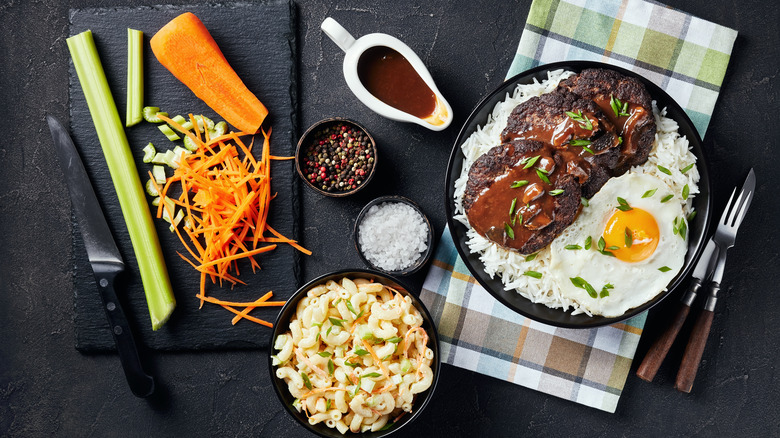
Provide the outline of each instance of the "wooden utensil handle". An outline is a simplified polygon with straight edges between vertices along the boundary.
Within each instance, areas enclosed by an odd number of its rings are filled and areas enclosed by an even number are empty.
[[[703,309],[694,326],[683,356],[680,368],[678,372],[675,387],[678,390],[686,393],[690,392],[699,367],[700,362],[710,331],[714,315],[714,311]]]
[[[674,318],[671,323],[664,332],[652,345],[639,367],[636,373],[639,378],[648,382],[652,381],[684,323],[690,311],[690,306],[681,302]]]

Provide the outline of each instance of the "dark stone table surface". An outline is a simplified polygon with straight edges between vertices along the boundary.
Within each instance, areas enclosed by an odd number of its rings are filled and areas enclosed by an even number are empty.
[[[68,12],[70,8],[151,4],[156,1],[4,1],[0,2],[0,88],[5,103],[0,110],[0,132],[8,134],[0,149],[0,436],[280,436],[310,436],[278,404],[270,384],[264,351],[149,353],[160,391],[150,400],[136,399],[129,391],[116,355],[85,355],[74,350],[72,234],[69,199],[44,120],[45,112],[68,122]],[[712,331],[692,393],[685,395],[672,388],[683,347],[676,345],[653,383],[642,382],[633,374],[639,364],[635,360],[616,413],[609,414],[451,366],[444,366],[438,389],[424,415],[399,435],[411,436],[780,436],[777,362],[780,358],[780,319],[778,315],[780,268],[780,201],[772,192],[780,183],[776,146],[780,138],[778,76],[780,8],[768,1],[676,0],[665,3],[740,32],[705,142],[718,210],[752,165],[758,176],[758,191],[729,258]],[[421,204],[439,235],[445,225],[443,187],[447,159],[458,130],[477,100],[501,83],[515,52],[531,0],[496,2],[462,0],[418,2],[401,0],[391,2],[297,1],[299,67],[300,127],[337,114],[364,123],[384,147],[380,177],[358,197],[340,200],[321,197],[308,190],[303,192],[302,243],[316,253],[303,263],[303,281],[338,268],[363,266],[349,241],[354,218],[368,200],[384,194],[403,194]],[[324,17],[333,16],[357,36],[379,30],[395,35],[417,50],[457,114],[452,128],[440,133],[385,120],[370,112],[349,93],[341,75],[342,54],[318,29]],[[652,310],[637,355],[641,358],[664,326],[674,298]],[[410,278],[417,287],[422,284],[424,272]]]

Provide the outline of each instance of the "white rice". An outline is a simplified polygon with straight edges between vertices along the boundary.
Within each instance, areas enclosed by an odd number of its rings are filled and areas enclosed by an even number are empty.
[[[480,235],[470,226],[462,206],[462,200],[468,179],[468,171],[478,157],[500,143],[500,135],[513,108],[532,97],[553,91],[560,81],[575,73],[556,69],[548,74],[548,79],[539,83],[535,78],[532,84],[519,84],[511,95],[507,93],[506,98],[495,106],[485,125],[479,127],[460,147],[465,157],[461,174],[455,182],[454,200],[456,207],[455,219],[467,226],[468,245],[471,252],[479,255],[486,273],[492,278],[499,276],[506,290],[514,290],[534,303],[542,303],[552,308],[573,309],[572,314],[587,313],[578,303],[562,295],[560,289],[549,273],[551,256],[549,246],[541,250],[533,260],[526,262],[526,256],[503,248]],[[666,109],[659,110],[653,101],[653,111],[657,126],[657,131],[653,148],[646,163],[630,169],[628,173],[643,173],[652,175],[666,182],[675,193],[680,193],[684,185],[688,184],[690,196],[682,208],[686,215],[690,212],[693,198],[698,192],[699,173],[696,166],[683,174],[680,170],[697,160],[691,151],[687,138],[679,135],[677,122],[665,116]],[[523,275],[528,270],[543,274],[539,279]],[[671,175],[661,172],[659,165],[671,171]]]

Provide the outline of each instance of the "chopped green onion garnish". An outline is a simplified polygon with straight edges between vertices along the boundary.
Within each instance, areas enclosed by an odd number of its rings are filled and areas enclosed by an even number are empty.
[[[392,343],[398,343],[403,340],[401,337],[393,337],[388,339],[385,341]]]
[[[512,218],[514,214],[517,201],[517,198],[514,198],[511,203],[509,213],[510,218]]]
[[[693,168],[695,163],[692,163],[690,164],[682,169],[681,168],[681,173],[683,173],[683,174],[687,172]]]
[[[570,245],[566,245],[565,248],[567,250],[579,250],[583,248],[580,245],[572,244],[570,244]]]
[[[659,165],[656,167],[663,173],[668,174],[666,175],[671,175],[671,171],[663,166]]]
[[[617,250],[620,248],[617,246],[612,245],[612,246],[607,247],[606,249],[612,251]]]
[[[127,28],[127,75],[126,96],[127,100],[126,105],[126,121],[125,126],[130,127],[142,121],[144,88],[143,75],[143,31]]]
[[[345,321],[334,317],[328,317],[328,318],[332,325],[340,327],[343,327],[342,323]]]
[[[540,157],[538,154],[537,156],[530,158],[526,158],[522,160],[525,162],[523,169],[527,169],[535,165],[535,164],[538,160]]]
[[[322,357],[330,357],[331,355],[331,353],[327,351],[322,351],[324,352],[318,352],[317,354]]]
[[[617,206],[616,208],[622,211],[628,211],[632,210],[632,208],[627,202],[624,198],[618,197],[617,196],[617,200],[619,204],[618,208]]]
[[[592,130],[593,128],[592,124],[589,118],[583,116],[581,110],[577,110],[579,111],[576,113],[569,111],[566,112],[566,115],[575,121],[580,123],[583,128],[587,130]]]
[[[331,407],[332,400],[331,399],[327,399],[326,402],[326,411],[330,411]]]
[[[691,222],[695,217],[697,213],[697,211],[696,210],[692,210],[687,217],[688,222]]]
[[[548,191],[549,195],[553,196],[557,196],[564,193],[564,190],[562,189],[555,189],[557,190]]]
[[[303,372],[300,372],[301,376],[307,389],[312,390],[312,384],[307,374]]]
[[[542,274],[536,271],[529,270],[529,271],[524,272],[523,275],[539,279],[542,277]]]
[[[510,186],[510,188],[518,188],[528,184],[528,181],[526,180],[517,180],[519,181],[514,181]]]
[[[690,191],[688,184],[685,184],[682,190],[682,196],[683,200],[687,200],[689,195],[689,189]]]
[[[357,367],[361,364],[357,363],[354,363],[346,361],[345,360],[344,364],[353,368]]]
[[[600,237],[597,244],[597,247],[599,251],[604,251],[604,250],[606,246],[605,239],[604,241],[603,237]]]
[[[596,291],[587,281],[580,277],[574,277],[569,279],[574,286],[582,289],[586,290],[589,295],[593,298],[597,298],[598,294]]]
[[[354,351],[357,356],[361,356],[369,354],[369,352],[363,349],[360,349],[360,348]]]
[[[535,259],[538,254],[538,253],[539,252],[528,255],[525,257],[525,261],[531,261]]]
[[[625,229],[625,245],[627,248],[631,248],[633,241],[633,234],[630,229],[627,226]]]
[[[671,270],[672,269],[667,266],[663,266],[657,269],[661,272],[667,272]]]
[[[591,141],[587,139],[574,139],[568,143],[572,146],[587,146],[591,144]]]
[[[359,314],[358,313],[354,308],[350,301],[346,299],[345,304],[349,311],[355,315]]]
[[[660,203],[665,203],[672,199],[674,195],[670,194],[661,199]]]
[[[550,181],[545,172],[540,169],[536,169],[537,176],[544,182],[547,184],[550,184]]]
[[[372,378],[381,377],[382,375],[382,374],[374,372],[370,372],[372,373],[368,373],[361,376],[364,377]]]
[[[327,365],[329,375],[333,375],[334,371],[335,371],[335,367],[334,363],[332,359],[329,359]]]
[[[646,198],[651,197],[656,193],[657,189],[658,188],[654,188],[645,192],[642,196],[642,198]]]
[[[584,207],[588,207],[589,205],[589,203],[587,199],[583,197],[581,197],[581,203]]]
[[[381,428],[377,430],[380,431],[384,431],[389,429],[395,425],[395,422],[388,422]]]
[[[613,285],[608,283],[602,287],[602,289],[599,295],[600,298],[605,298],[603,297],[609,296],[609,289],[613,289],[614,287]]]
[[[514,239],[515,238],[513,229],[512,229],[510,225],[505,222],[504,224],[504,228],[505,232],[510,239]]]
[[[610,104],[616,117],[627,116],[631,116],[628,112],[628,102],[622,102],[618,99],[611,95]]]
[[[585,241],[584,245],[584,249],[588,251],[591,247],[592,243],[592,237],[590,236],[588,236]]]
[[[590,153],[591,154],[595,155],[595,154],[591,149],[586,146],[583,146],[582,149]]]

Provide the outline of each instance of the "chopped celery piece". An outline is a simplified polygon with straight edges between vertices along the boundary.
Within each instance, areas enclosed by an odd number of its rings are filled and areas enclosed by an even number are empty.
[[[210,132],[211,138],[215,138],[225,134],[227,131],[227,126],[226,122],[222,121],[216,124],[212,132]]]
[[[360,382],[360,388],[370,393],[374,388],[376,382],[374,380],[368,379],[361,379]]]
[[[192,152],[196,151],[198,149],[198,145],[188,136],[184,136],[184,145],[186,149]]]
[[[281,364],[283,362],[275,355],[271,355],[272,362],[272,366],[276,366]]]
[[[152,200],[152,205],[155,206],[159,206],[161,200],[162,199],[158,196]]]
[[[401,370],[402,374],[406,374],[407,373],[412,369],[412,365],[410,360],[404,358],[401,362]]]
[[[202,115],[196,115],[192,117],[196,120],[198,127],[198,131],[202,133],[207,129],[210,131],[214,129],[215,123],[210,119]]]
[[[159,152],[157,152],[151,160],[150,162],[153,164],[166,164],[165,157],[165,153]]]
[[[181,209],[179,209],[176,214],[169,228],[170,231],[173,232],[175,231],[175,227],[179,224],[184,217],[184,211]]]
[[[193,126],[191,122],[186,118],[184,116],[178,115],[170,119],[180,125],[183,129],[187,130],[191,130]],[[182,132],[184,131],[179,131]]]
[[[187,155],[190,155],[192,152],[182,147],[177,145],[173,150],[174,153],[177,158],[178,162],[180,163],[182,158]]]
[[[143,162],[146,163],[151,163],[156,154],[156,150],[153,144],[151,142],[146,145],[143,149],[144,154],[143,158]]]
[[[191,215],[190,217],[189,215],[184,218],[184,227],[191,230],[193,229]]]
[[[156,116],[160,115],[166,116],[169,114],[166,112],[160,112],[158,107],[154,107],[148,106],[143,108],[143,117],[147,122],[152,123],[162,123],[163,120]]]
[[[135,125],[142,120],[143,102],[144,89],[143,78],[143,31],[127,28],[128,49],[127,54],[127,87],[126,94],[127,98],[126,111],[126,128]]]
[[[145,186],[147,194],[151,196],[158,196],[159,194],[154,184],[152,179],[150,178],[147,182]]]
[[[169,150],[165,152],[164,160],[165,164],[169,166],[170,167],[175,169],[179,167],[177,154],[175,154],[173,150]]]
[[[180,137],[167,125],[159,125],[158,128],[170,141],[175,141],[180,139]]]
[[[286,334],[279,334],[275,340],[273,349],[274,348],[276,350],[280,350],[284,347],[286,343],[288,338]]]
[[[159,185],[160,184],[165,184],[167,177],[166,179],[165,171],[164,167],[160,165],[154,165],[152,169],[152,174],[156,183]]]
[[[66,39],[75,69],[85,96],[117,195],[134,251],[143,285],[153,330],[158,330],[169,318],[176,304],[161,248],[144,191],[124,129],[100,61],[91,31],[86,31]]]
[[[167,222],[171,223],[172,219],[171,214],[175,215],[175,205],[172,199],[165,197],[162,201],[164,205],[162,212],[162,218]]]

